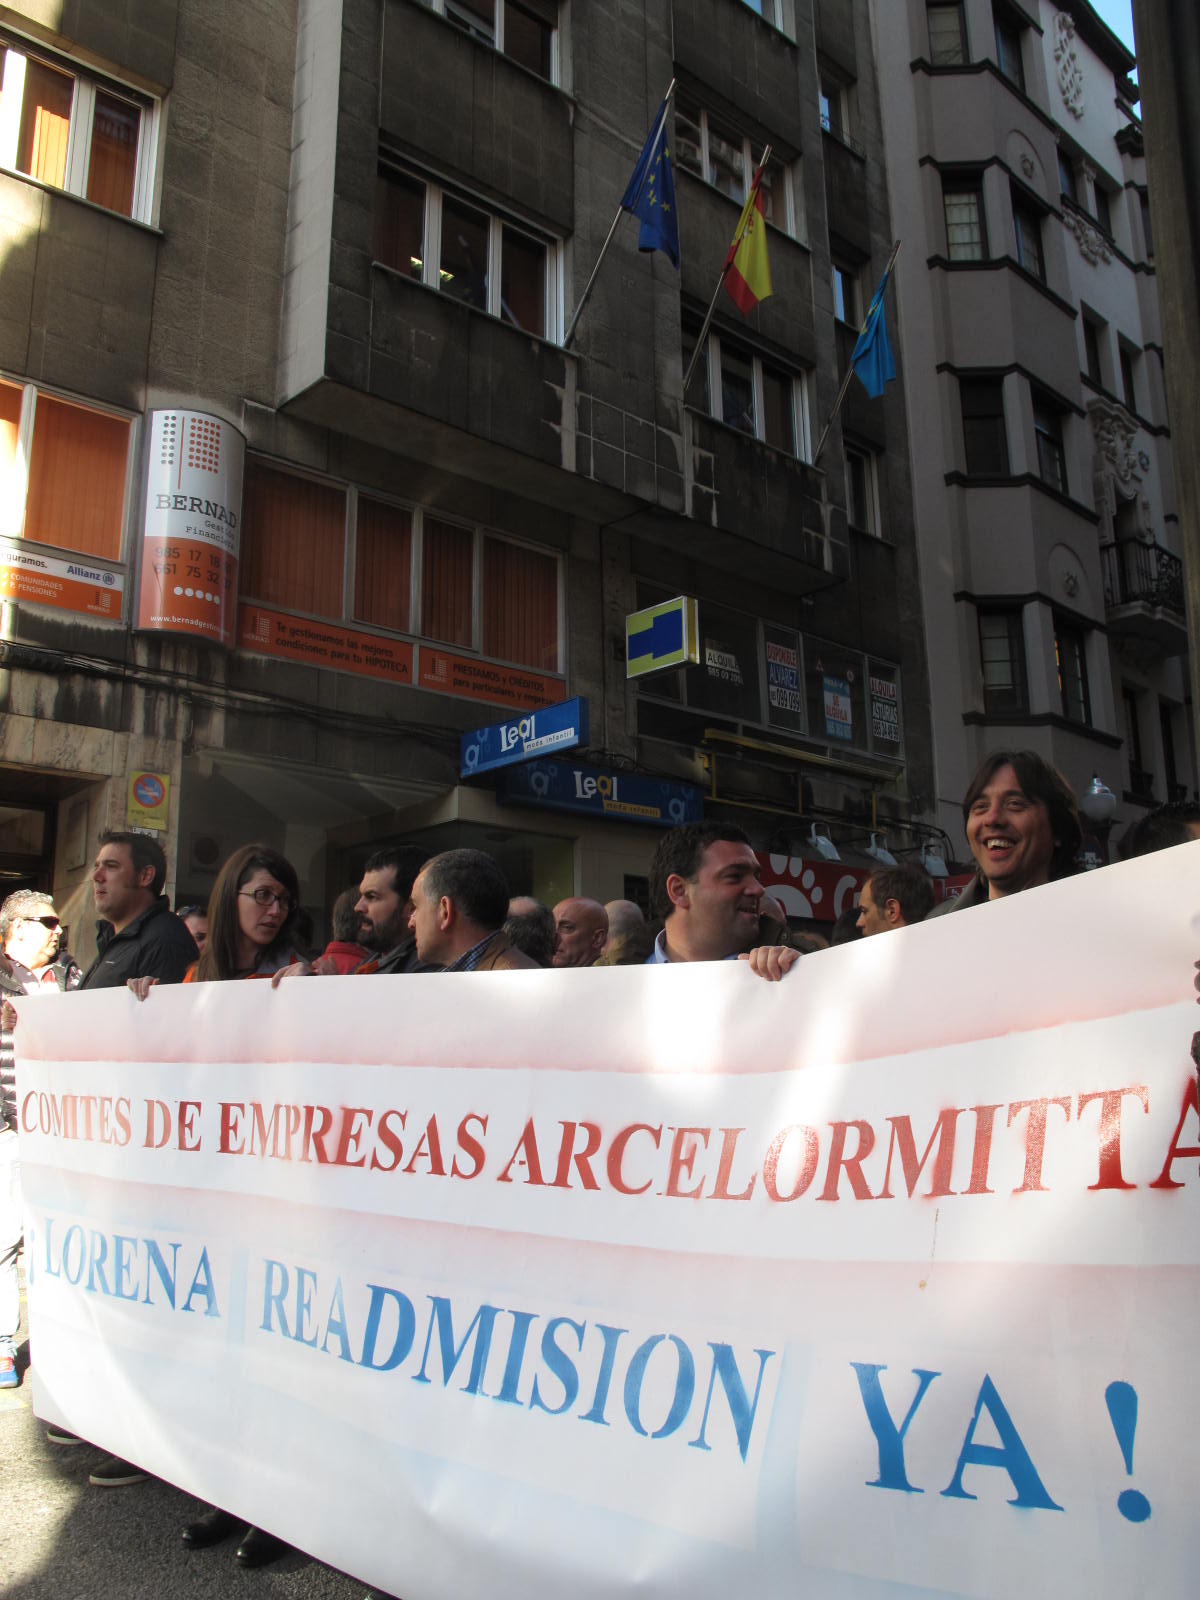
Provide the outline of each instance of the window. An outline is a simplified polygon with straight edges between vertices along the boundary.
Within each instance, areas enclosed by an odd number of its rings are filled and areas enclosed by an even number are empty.
[[[1140,209],[1146,258],[1152,260],[1155,255],[1148,194],[1146,190],[1139,190]]]
[[[1108,192],[1097,182],[1094,186],[1096,208],[1095,213],[1097,222],[1102,231],[1111,237],[1112,233],[1112,224],[1110,198]]]
[[[481,42],[493,47],[548,81],[558,82],[558,6],[555,0],[430,0],[432,9]]]
[[[985,712],[992,716],[1023,714],[1028,711],[1028,698],[1022,612],[1018,609],[982,610],[978,611],[978,620]]]
[[[121,553],[131,434],[130,419],[27,386],[0,380],[0,535],[53,546],[108,561],[119,561]]]
[[[141,221],[150,221],[153,201],[152,167],[157,129],[157,104],[123,85],[89,76],[67,60],[27,51],[25,47],[0,39],[0,165],[88,200],[101,207]]]
[[[1057,153],[1058,168],[1061,194],[1073,202],[1078,203],[1077,185],[1075,168],[1073,158],[1063,147],[1059,146]]]
[[[1103,386],[1100,344],[1102,325],[1084,313],[1081,319],[1085,358],[1085,371],[1088,378],[1098,388]]]
[[[847,519],[851,528],[879,537],[880,531],[877,463],[874,453],[847,443],[845,448]]]
[[[979,261],[986,258],[987,251],[982,188],[979,178],[956,178],[944,177],[943,192],[948,258],[953,261]]]
[[[835,320],[857,329],[861,326],[863,316],[858,273],[835,259],[832,263],[832,283]]]
[[[1015,14],[997,5],[994,11],[995,41],[998,66],[1002,76],[1023,93],[1025,89],[1025,83],[1022,56],[1022,27]]]
[[[1091,723],[1086,660],[1086,634],[1082,629],[1055,614],[1054,621],[1055,647],[1063,714],[1068,720],[1085,725]]]
[[[674,155],[676,167],[694,174],[742,207],[764,147],[685,95],[676,94]],[[796,238],[803,236],[792,167],[772,157],[766,166],[760,187],[764,214],[769,223]]]
[[[779,0],[742,0],[749,8],[768,22],[777,27],[781,27],[779,12]]]
[[[240,589],[243,596],[267,605],[337,621],[348,620],[554,674],[560,670],[560,612],[561,558],[555,553],[522,544],[475,525],[455,521],[419,506],[397,504],[349,486],[305,476],[252,458],[246,462]],[[351,588],[344,596],[347,545]]]
[[[819,110],[822,129],[840,138],[844,137],[846,130],[846,96],[844,88],[827,71],[822,71],[819,80]]]
[[[1167,796],[1168,801],[1178,801],[1186,798],[1186,785],[1179,782],[1174,729],[1175,708],[1170,702],[1159,700],[1160,730],[1163,754]]]
[[[1023,200],[1014,196],[1013,205],[1013,215],[1017,260],[1024,269],[1041,281],[1045,282],[1045,270],[1041,237],[1041,213]]]
[[[956,0],[956,3],[931,3],[927,5],[927,16],[931,65],[936,66],[951,66],[964,64],[966,60],[965,35],[962,5]]]
[[[538,336],[558,339],[560,323],[558,281],[560,252],[557,243],[514,220],[494,214],[477,203],[419,175],[389,166],[381,167],[377,178],[374,235],[376,261],[470,306]]]
[[[995,477],[1008,475],[1009,469],[1003,401],[1002,385],[999,379],[960,379],[960,401],[962,414],[966,471],[969,476]]]
[[[1066,494],[1068,489],[1061,414],[1052,401],[1035,393],[1033,400],[1033,417],[1037,447],[1039,475],[1044,482],[1057,491]]]
[[[1118,347],[1123,400],[1126,407],[1130,412],[1136,413],[1136,395],[1134,377],[1134,354],[1128,346],[1119,340]]]
[[[807,387],[804,375],[788,370],[733,339],[710,330],[704,352],[686,396],[688,402],[734,428],[789,454],[808,459],[810,444]],[[684,323],[682,357],[685,376],[695,347],[698,325]]]

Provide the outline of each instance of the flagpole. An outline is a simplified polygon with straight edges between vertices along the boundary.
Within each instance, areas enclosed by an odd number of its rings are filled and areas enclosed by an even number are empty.
[[[837,417],[854,374],[854,366],[852,361],[844,376],[832,409],[813,455],[812,465],[816,467],[833,424]],[[886,285],[892,271],[901,246],[901,240],[895,242],[881,281],[882,288],[886,291]]]
[[[718,298],[737,248],[750,224],[753,208],[749,201],[759,191],[763,171],[773,148],[768,145],[764,150],[762,158],[754,177],[745,209],[746,225],[736,234],[720,273],[713,295],[707,310],[683,384],[683,394],[686,404],[686,396],[696,369],[715,310]]]
[[[582,311],[589,297],[605,257],[613,241],[625,207],[619,205],[603,246],[570,321],[563,340],[564,350],[569,346]],[[673,76],[661,108],[658,125],[645,170],[648,174],[653,165],[654,155],[662,138],[671,100],[676,84],[676,80]]]

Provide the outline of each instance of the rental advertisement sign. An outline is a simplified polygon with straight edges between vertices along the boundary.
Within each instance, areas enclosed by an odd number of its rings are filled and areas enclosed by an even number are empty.
[[[41,997],[19,1011],[18,1097],[37,1412],[405,1600],[473,1595],[716,1596],[1192,1596],[1200,1553],[1194,1335],[1200,1320],[1200,1120],[1190,1042],[1198,1021],[1191,967],[1200,947],[1200,843],[808,957],[780,984],[762,983],[742,963],[212,985]]]

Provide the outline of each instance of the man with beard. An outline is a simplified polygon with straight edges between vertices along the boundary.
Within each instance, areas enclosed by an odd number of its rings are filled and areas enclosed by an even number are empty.
[[[413,909],[412,891],[414,882],[428,858],[428,853],[416,846],[388,847],[372,855],[365,864],[355,911],[360,919],[359,942],[374,954],[355,970],[359,973],[390,974],[437,970],[420,960],[409,924]]]

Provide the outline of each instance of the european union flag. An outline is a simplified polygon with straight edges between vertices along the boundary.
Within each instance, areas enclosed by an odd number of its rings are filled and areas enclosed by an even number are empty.
[[[885,294],[891,267],[885,273],[872,301],[852,354],[851,365],[869,395],[875,399],[883,394],[886,383],[895,379],[897,375],[886,328],[884,308]]]
[[[669,103],[665,100],[638,159],[620,206],[638,217],[641,223],[638,242],[640,250],[665,252],[677,270],[680,264],[678,233],[673,176],[666,141],[666,121]]]

